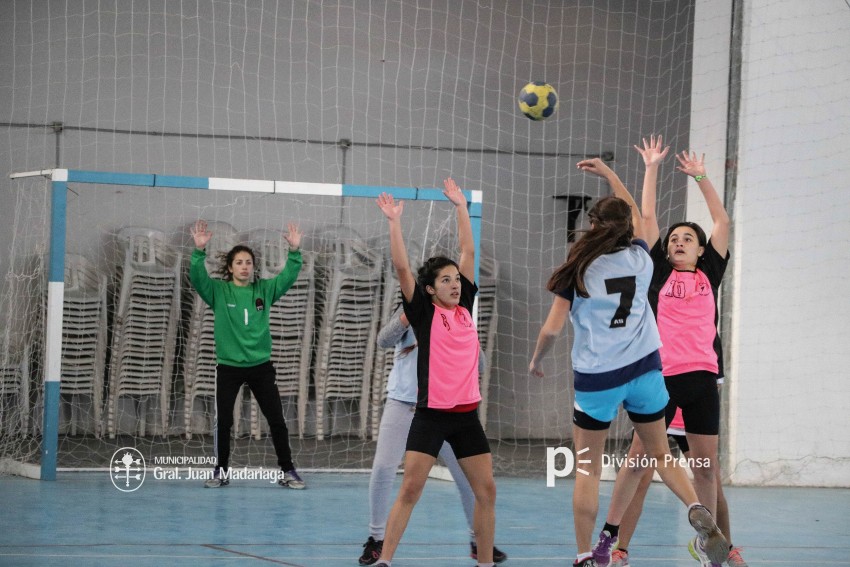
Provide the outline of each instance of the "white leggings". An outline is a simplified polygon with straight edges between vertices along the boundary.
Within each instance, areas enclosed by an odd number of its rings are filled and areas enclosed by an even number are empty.
[[[376,540],[383,540],[385,528],[392,502],[392,491],[394,481],[405,454],[406,441],[414,413],[413,406],[388,397],[384,407],[379,432],[376,452],[370,478],[370,535]],[[449,445],[445,442],[440,451],[439,456],[447,466],[457,486],[470,532],[470,536],[474,540],[473,522],[474,494]]]

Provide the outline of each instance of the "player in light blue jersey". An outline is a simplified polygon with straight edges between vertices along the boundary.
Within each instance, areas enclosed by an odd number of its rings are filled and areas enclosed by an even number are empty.
[[[591,547],[597,512],[603,450],[609,427],[621,404],[627,412],[664,482],[688,507],[688,519],[706,544],[706,550],[715,562],[722,563],[728,552],[728,545],[707,508],[701,505],[683,468],[675,466],[669,450],[664,419],[668,398],[661,370],[659,333],[647,298],[653,267],[643,235],[642,217],[636,204],[616,174],[598,158],[580,161],[577,168],[607,180],[615,195],[598,201],[589,213],[591,228],[571,249],[566,262],[553,273],[546,287],[555,294],[552,307],[540,332],[529,368],[531,375],[544,376],[541,364],[570,318],[575,334],[572,355],[575,393],[573,436],[575,447],[590,464],[582,466],[589,474],[576,474],[573,507],[578,555],[574,565],[581,567],[607,567],[625,508],[616,510],[612,507],[596,545]],[[638,484],[627,479],[615,483],[612,502],[629,502]]]

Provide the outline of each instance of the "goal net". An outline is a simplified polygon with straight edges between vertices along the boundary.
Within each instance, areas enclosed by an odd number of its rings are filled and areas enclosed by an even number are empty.
[[[698,11],[693,1],[602,2],[300,1],[284,3],[225,0],[216,2],[136,3],[90,9],[81,3],[7,2],[0,7],[4,46],[0,61],[1,159],[7,173],[55,168],[122,173],[93,183],[68,182],[63,279],[60,388],[57,420],[59,469],[105,468],[115,449],[133,446],[148,458],[212,456],[214,356],[210,313],[188,285],[189,228],[199,217],[211,222],[215,252],[244,241],[256,248],[263,276],[277,273],[286,257],[285,225],[295,220],[305,229],[305,266],[295,286],[273,309],[274,360],[296,463],[302,469],[369,469],[392,355],[375,347],[374,335],[399,300],[387,258],[386,223],[371,198],[323,193],[328,186],[434,192],[450,174],[464,190],[481,191],[478,330],[485,353],[481,410],[498,474],[545,475],[546,447],[570,446],[573,392],[569,353],[572,336],[567,330],[547,362],[545,380],[528,376],[528,361],[551,300],[544,281],[566,258],[571,241],[586,224],[585,210],[608,187],[576,169],[579,159],[601,155],[639,197],[644,166],[631,145],[659,133],[674,151],[706,149],[719,188],[725,166],[728,84],[715,81],[718,70],[705,68],[705,48],[728,49],[732,32],[728,15]],[[51,182],[40,177],[9,179],[0,180],[0,460],[40,465],[44,423],[51,202]],[[445,202],[426,198],[407,201],[404,225],[414,264],[433,251],[455,250],[453,214]],[[270,466],[276,461],[264,420],[247,393],[237,403],[233,465]],[[658,212],[661,229],[695,214],[686,179],[669,160],[660,171]],[[517,109],[517,92],[529,81],[545,81],[557,89],[560,108],[545,121],[531,122]],[[257,190],[266,181],[236,182],[227,190],[209,191],[147,183],[149,177],[279,181],[323,190],[270,194]],[[622,453],[631,429],[621,415],[611,429],[609,451]],[[728,80],[728,52],[718,68]]]

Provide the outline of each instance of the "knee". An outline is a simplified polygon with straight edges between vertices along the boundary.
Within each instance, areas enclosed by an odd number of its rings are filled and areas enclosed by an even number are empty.
[[[714,468],[716,466],[716,462],[706,459],[702,466],[692,466],[691,470],[694,476],[694,478],[697,482],[708,483],[714,483],[716,480],[716,472]]]
[[[401,487],[400,487],[397,499],[401,503],[407,506],[414,506],[418,501],[421,495],[423,488],[424,487],[413,483],[403,482]]]
[[[654,470],[655,466],[658,461],[658,457],[650,454],[643,453],[639,454],[629,454],[625,464],[621,467],[621,473],[629,476],[633,478],[648,476],[650,470]]]
[[[497,491],[495,481],[491,478],[480,485],[475,491],[475,496],[476,500],[481,506],[490,507],[494,507],[495,505]]]

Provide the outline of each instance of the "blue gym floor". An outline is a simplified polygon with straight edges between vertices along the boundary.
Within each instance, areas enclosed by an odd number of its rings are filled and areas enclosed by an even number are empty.
[[[368,534],[368,474],[321,473],[303,474],[309,486],[304,492],[281,488],[264,481],[235,481],[223,489],[203,489],[201,481],[147,479],[136,492],[119,492],[104,473],[60,473],[55,483],[8,476],[0,476],[0,566],[225,566],[272,565],[337,567],[355,566]],[[728,487],[727,494],[732,514],[733,539],[750,565],[850,565],[850,489],[743,488]],[[570,501],[573,482],[564,479],[554,488],[547,488],[543,477],[534,479],[498,478],[497,545],[510,556],[504,566],[570,566],[575,554]],[[475,562],[469,558],[466,527],[454,483],[430,479],[394,561],[394,566],[473,566]],[[684,547],[691,533],[683,508],[663,485],[652,484],[643,518],[630,548],[633,567],[697,567]],[[603,483],[600,516],[604,514],[613,483]]]

